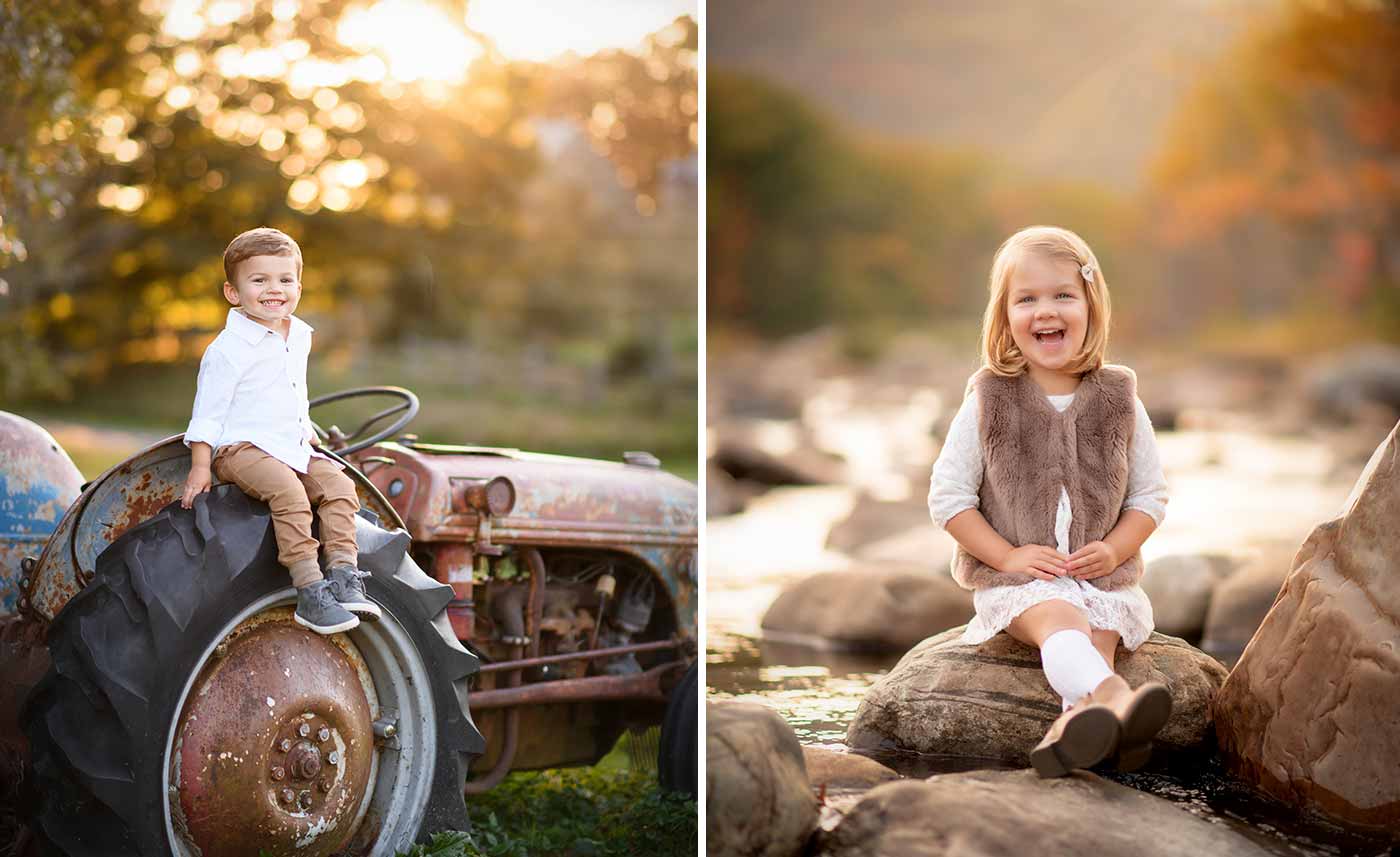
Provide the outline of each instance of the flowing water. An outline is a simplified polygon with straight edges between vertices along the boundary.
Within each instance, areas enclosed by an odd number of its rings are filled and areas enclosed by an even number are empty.
[[[846,567],[852,560],[823,546],[830,527],[849,513],[856,498],[856,488],[844,486],[775,489],[755,499],[742,514],[711,520],[706,533],[707,698],[756,702],[774,708],[793,726],[801,744],[845,751],[845,731],[867,689],[893,666],[900,655],[868,656],[764,639],[758,626],[763,612],[784,587],[814,573]],[[1166,521],[1143,548],[1145,560],[1173,553],[1211,552],[1246,553],[1253,547],[1285,542],[1299,545],[1315,525],[1340,513],[1360,464],[1337,465],[1324,445],[1249,433],[1200,432],[1160,432],[1158,441],[1172,494]],[[1173,760],[1168,767],[1130,774],[1107,773],[1109,779],[1159,796],[1212,823],[1227,824],[1275,855],[1380,855],[1392,853],[1387,842],[1351,834],[1319,822],[1299,819],[1295,812],[1259,796],[1230,778],[1215,758]],[[977,767],[996,767],[966,760],[893,753],[876,757],[905,776],[920,777]],[[924,488],[911,480],[910,494]]]

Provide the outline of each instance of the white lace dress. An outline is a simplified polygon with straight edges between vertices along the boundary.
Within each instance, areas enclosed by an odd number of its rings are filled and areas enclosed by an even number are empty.
[[[961,638],[964,643],[977,644],[993,637],[1032,604],[1059,598],[1082,608],[1092,628],[1117,630],[1126,649],[1135,650],[1154,629],[1152,606],[1139,584],[1114,591],[1102,591],[1091,583],[1064,576],[1049,581],[1036,579],[1026,584],[983,589],[974,592],[975,615]],[[981,443],[976,390],[969,392],[950,427],[946,441],[933,468],[928,502],[932,520],[941,527],[963,510],[978,507],[984,465]],[[1135,399],[1136,425],[1129,447],[1129,475],[1124,509],[1136,509],[1148,515],[1160,526],[1165,514],[1168,493],[1151,422],[1141,401]],[[1072,515],[1069,496],[1062,487],[1055,524],[1057,549],[1068,555],[1068,536]],[[1064,411],[1074,399],[1074,394],[1046,397],[1057,410]]]

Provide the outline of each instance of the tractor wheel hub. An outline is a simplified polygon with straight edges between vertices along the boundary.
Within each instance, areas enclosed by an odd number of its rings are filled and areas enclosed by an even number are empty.
[[[170,782],[178,788],[178,807],[172,799],[171,814],[181,816],[183,832],[201,857],[242,857],[258,853],[320,857],[338,852],[349,840],[368,791],[374,751],[373,722],[356,653],[348,641],[320,636],[286,621],[285,611],[269,611],[246,622],[228,636],[192,687],[176,733]]]

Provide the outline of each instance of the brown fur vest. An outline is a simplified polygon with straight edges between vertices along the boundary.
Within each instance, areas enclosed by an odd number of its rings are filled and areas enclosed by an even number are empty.
[[[1062,485],[1068,493],[1073,514],[1068,538],[1070,554],[1093,541],[1101,540],[1117,523],[1127,492],[1129,442],[1135,425],[1136,377],[1127,367],[1108,365],[1084,375],[1070,406],[1059,413],[1026,372],[1014,378],[1001,377],[984,368],[973,376],[968,387],[977,389],[984,474],[979,494],[981,512],[991,526],[1015,547],[1034,544],[1056,547],[1054,527]],[[998,572],[959,547],[953,562],[953,578],[966,589],[1025,584],[1036,578],[1020,572]],[[1144,565],[1137,553],[1123,561],[1111,574],[1087,582],[1103,590],[1119,589],[1139,582]]]

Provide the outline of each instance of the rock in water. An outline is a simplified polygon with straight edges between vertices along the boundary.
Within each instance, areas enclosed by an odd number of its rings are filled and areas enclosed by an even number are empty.
[[[1097,857],[1160,857],[1189,854],[1261,857],[1268,853],[1228,827],[1201,820],[1164,799],[1120,785],[1083,770],[1061,778],[1041,779],[1032,771],[977,771],[936,776],[927,780],[890,783],[872,789],[825,839],[823,853],[830,857],[994,857],[1016,854],[1066,855],[1091,853]]]
[[[1061,702],[1044,677],[1038,650],[1001,633],[979,646],[958,643],[963,628],[959,626],[920,643],[868,691],[848,729],[847,744],[856,749],[901,749],[1027,764],[1028,754],[1061,711]],[[1173,697],[1172,717],[1154,742],[1166,750],[1198,749],[1209,737],[1212,729],[1209,701],[1226,677],[1226,669],[1214,659],[1179,639],[1155,633],[1132,654],[1119,648],[1115,668],[1134,688],[1151,679],[1166,684]]]
[[[886,781],[899,779],[899,774],[879,762],[858,754],[804,746],[803,753],[809,780],[814,789],[825,787],[834,790],[865,790]]]
[[[1274,546],[1246,563],[1219,583],[1211,596],[1200,644],[1202,649],[1228,664],[1236,662],[1277,598],[1296,552],[1296,544]]]
[[[1223,555],[1180,554],[1164,556],[1149,563],[1140,583],[1152,605],[1155,628],[1162,633],[1190,640],[1200,638],[1213,592],[1221,580],[1229,576],[1235,565],[1231,558]]]
[[[776,639],[802,640],[848,651],[883,651],[902,652],[936,632],[969,620],[973,614],[971,593],[960,588],[947,572],[914,567],[883,564],[813,575],[784,590],[763,615],[760,626]]]
[[[806,773],[803,752],[793,730],[777,713],[763,706],[749,703],[706,703],[706,731],[707,855],[716,857],[794,857],[802,850],[817,824],[817,804]]]
[[[1299,551],[1281,592],[1214,702],[1219,745],[1233,773],[1286,803],[1351,824],[1400,832],[1400,528],[1400,444],[1395,427],[1376,451],[1352,492],[1342,517],[1317,526]]]

